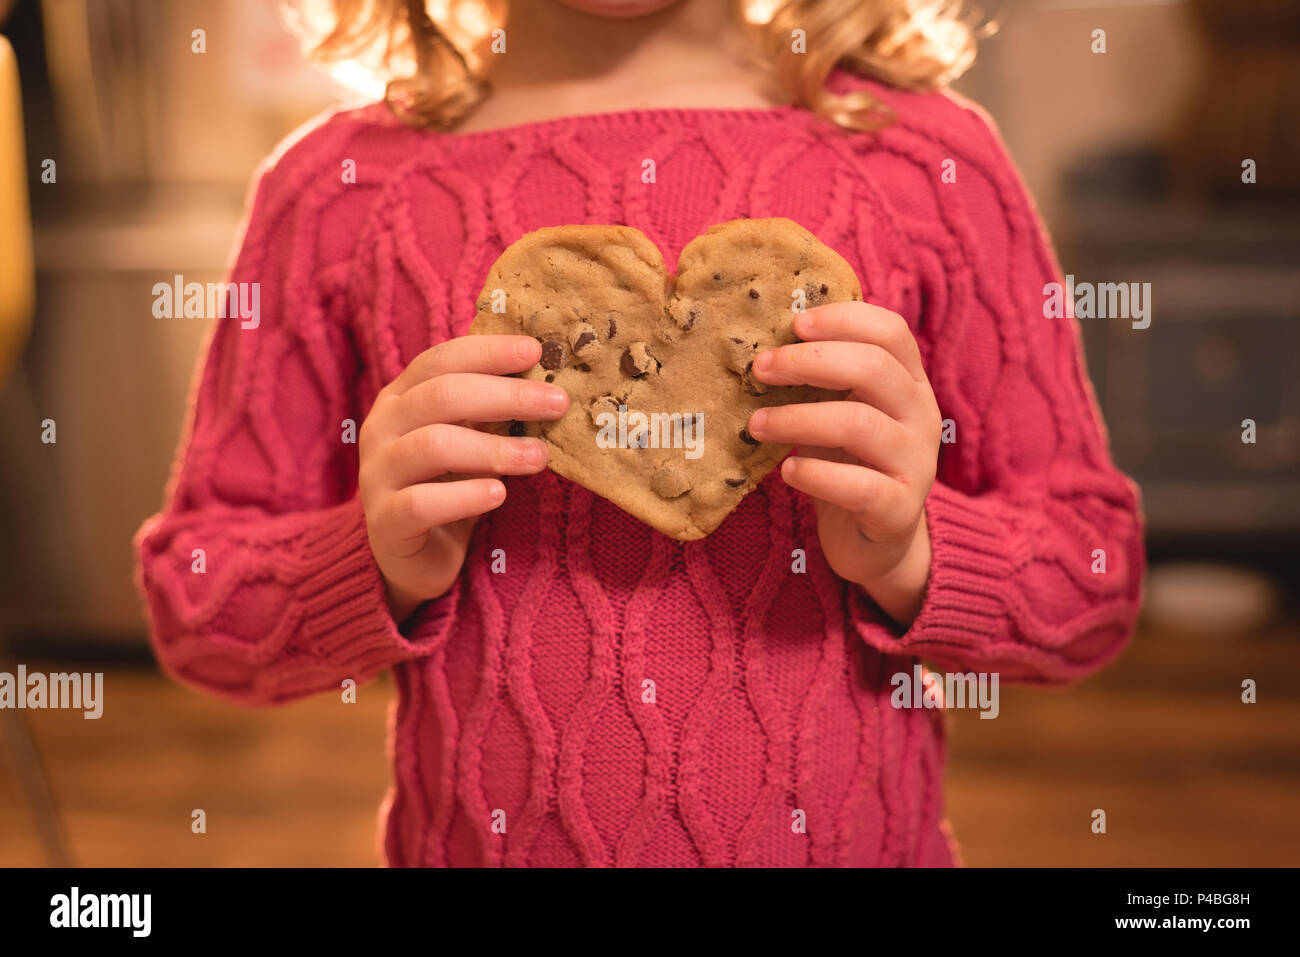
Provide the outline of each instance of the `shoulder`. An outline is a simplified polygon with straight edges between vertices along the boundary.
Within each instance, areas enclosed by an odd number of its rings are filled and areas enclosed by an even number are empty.
[[[905,91],[839,71],[833,76],[836,92],[863,88],[893,110],[894,122],[879,131],[852,135],[853,150],[862,175],[869,180],[885,205],[910,226],[908,233],[942,227],[968,248],[981,246],[985,235],[1008,230],[1030,236],[1042,229],[1038,211],[991,115],[980,105],[951,90]]]
[[[832,92],[843,93],[859,90],[866,92],[889,107],[894,115],[894,122],[877,134],[864,134],[860,137],[862,145],[868,148],[875,141],[886,143],[906,139],[923,148],[947,149],[978,157],[997,165],[1008,165],[1010,161],[1004,143],[993,118],[981,105],[948,88],[920,91],[904,90],[839,69],[833,72],[827,86]]]
[[[373,209],[407,161],[438,141],[438,135],[402,124],[381,102],[358,107],[335,107],[312,118],[283,138],[253,172],[246,198],[241,246],[261,244],[296,220],[315,237],[315,245],[336,260],[349,255]]]
[[[252,185],[253,198],[263,198],[274,201],[290,197],[303,187],[308,186],[327,169],[332,172],[341,168],[342,162],[358,151],[367,154],[373,153],[375,140],[383,136],[385,131],[396,133],[406,129],[379,103],[356,107],[334,107],[311,118],[281,140],[255,170]],[[341,175],[336,178],[341,185],[349,185]]]

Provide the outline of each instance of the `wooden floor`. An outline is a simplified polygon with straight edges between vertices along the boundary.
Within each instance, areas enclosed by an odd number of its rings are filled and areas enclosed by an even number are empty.
[[[1214,641],[1144,633],[1109,671],[1069,690],[1002,687],[1000,717],[981,721],[973,711],[952,714],[948,792],[950,818],[968,865],[1300,865],[1300,629],[1290,627],[1252,638]],[[355,706],[322,697],[279,709],[243,710],[179,688],[148,669],[121,669],[106,676],[112,720],[85,721],[78,712],[23,712],[51,781],[75,863],[85,865],[373,865],[378,862],[376,812],[388,781],[383,734],[392,685],[387,678],[361,689]],[[39,865],[47,862],[8,760],[0,760],[0,865]],[[1258,681],[1259,704],[1241,704],[1240,685],[1248,677]],[[1107,834],[1095,835],[1090,828],[1093,808],[1106,810]],[[207,834],[191,833],[191,812],[206,811]],[[29,670],[64,670],[64,666],[28,661]]]

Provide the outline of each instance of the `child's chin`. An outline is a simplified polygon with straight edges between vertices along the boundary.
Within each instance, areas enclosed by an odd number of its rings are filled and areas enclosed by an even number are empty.
[[[675,4],[679,0],[560,0],[565,6],[594,15],[615,18],[628,18],[641,16],[659,11]]]

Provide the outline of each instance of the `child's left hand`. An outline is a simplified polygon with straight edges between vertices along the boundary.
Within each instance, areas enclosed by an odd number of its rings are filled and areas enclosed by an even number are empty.
[[[795,316],[794,329],[803,341],[763,352],[753,361],[752,375],[769,385],[806,385],[850,392],[846,400],[767,407],[752,414],[747,429],[756,440],[797,445],[797,454],[782,461],[781,475],[788,485],[813,497],[821,546],[831,567],[842,578],[860,584],[881,608],[902,624],[909,626],[921,609],[932,555],[923,506],[935,478],[942,417],[921,361],[919,349],[904,319],[891,311],[857,301],[817,307]]]

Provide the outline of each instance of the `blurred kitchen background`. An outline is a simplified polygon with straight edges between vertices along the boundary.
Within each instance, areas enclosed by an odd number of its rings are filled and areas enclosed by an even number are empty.
[[[958,88],[991,110],[1047,221],[1065,270],[1081,280],[1152,282],[1155,319],[1145,331],[1111,320],[1082,321],[1090,367],[1118,463],[1143,486],[1153,561],[1143,625],[1130,651],[1107,672],[1070,690],[1005,689],[999,721],[953,716],[949,806],[968,864],[1300,864],[1300,682],[1296,590],[1300,533],[1300,4],[1289,0],[1027,0],[985,6],[1000,25]],[[205,323],[154,319],[151,286],[177,273],[201,282],[223,278],[253,168],[284,135],[341,95],[303,56],[270,0],[0,0],[0,30],[16,52],[33,238],[36,304],[26,345],[0,376],[0,670],[48,661],[76,670],[110,670],[115,721],[84,722],[75,712],[0,712],[0,864],[376,864],[375,813],[387,782],[383,740],[388,678],[363,691],[356,712],[320,700],[249,713],[169,685],[153,669],[132,576],[131,534],[160,504]],[[0,228],[24,217],[0,158]],[[16,154],[16,120],[0,102],[0,150]],[[190,834],[191,808],[209,809],[209,835]],[[1108,808],[1109,834],[1088,831],[1092,808]],[[3,258],[22,262],[22,239],[9,228]],[[40,420],[58,421],[58,446],[40,443]],[[1259,704],[1241,704],[1241,681],[1259,682]],[[206,53],[191,53],[192,30],[206,30]],[[1256,421],[1256,443],[1242,443],[1242,419]],[[1254,159],[1258,182],[1242,184],[1243,160]],[[55,159],[55,183],[41,182],[44,160]],[[1093,53],[1094,30],[1105,30],[1106,53]]]

